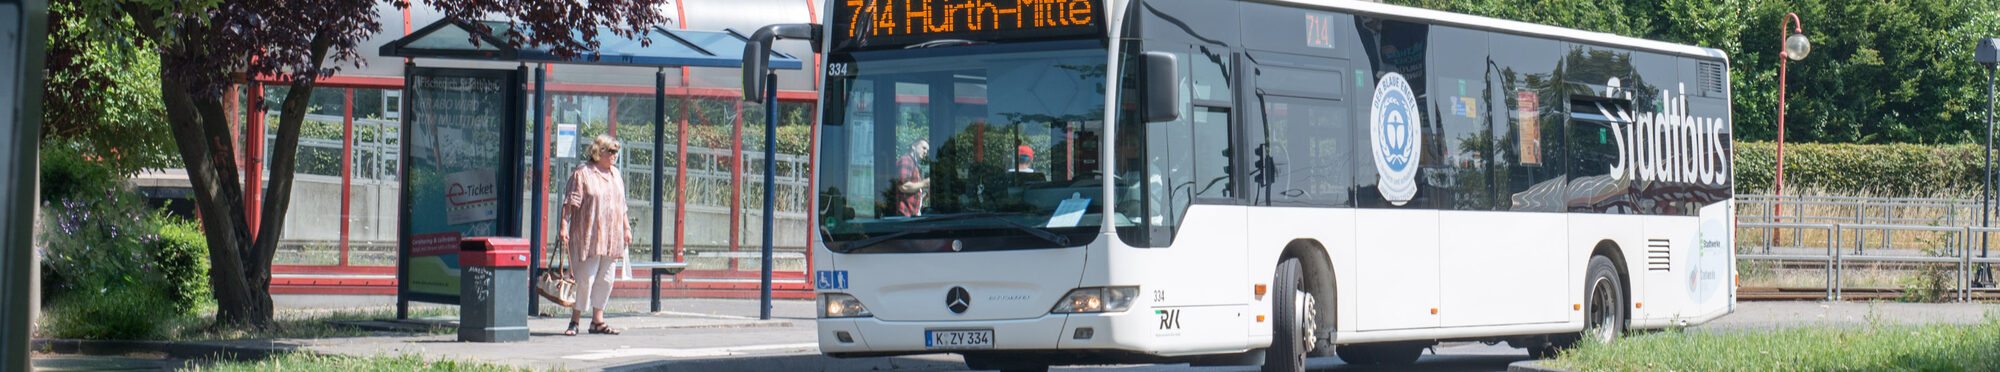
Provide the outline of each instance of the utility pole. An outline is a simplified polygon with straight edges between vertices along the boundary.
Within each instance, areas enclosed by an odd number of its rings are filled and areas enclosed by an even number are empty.
[[[47,11],[46,0],[0,0],[0,77],[0,126],[0,164],[0,371],[25,371],[31,369],[29,335],[39,305],[37,256],[33,242],[33,223],[37,208],[39,136]]]
[[[1994,133],[1994,74],[1996,69],[2000,69],[2000,39],[1991,38],[1977,40],[1975,50],[1975,60],[1983,66],[1989,81],[1986,145],[1983,169],[1985,177],[1982,192],[1981,227],[1989,227],[1989,218],[1993,214],[1990,208],[1994,179],[1993,167]],[[1973,278],[1974,286],[1989,287],[1995,285],[1990,264],[1981,264]],[[1980,236],[1981,247],[1980,258],[1988,257],[1987,233],[1982,232]]]

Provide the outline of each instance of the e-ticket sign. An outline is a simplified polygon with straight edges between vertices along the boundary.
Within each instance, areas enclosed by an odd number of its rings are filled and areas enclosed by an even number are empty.
[[[1105,35],[1105,10],[1100,0],[835,0],[834,5],[832,39],[835,51],[896,48],[938,41],[992,42]]]

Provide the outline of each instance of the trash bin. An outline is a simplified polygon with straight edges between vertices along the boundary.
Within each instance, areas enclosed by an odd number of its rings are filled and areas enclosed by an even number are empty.
[[[459,340],[475,342],[511,342],[528,340],[529,332],[526,324],[528,313],[527,304],[530,291],[527,269],[530,253],[526,239],[510,237],[472,237],[461,240],[460,264],[463,269],[461,279]]]

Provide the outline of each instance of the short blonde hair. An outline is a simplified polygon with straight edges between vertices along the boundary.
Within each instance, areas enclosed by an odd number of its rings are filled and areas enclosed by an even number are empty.
[[[601,134],[594,137],[591,142],[586,147],[586,159],[591,162],[597,161],[597,157],[602,155],[602,150],[609,148],[612,149],[618,149],[622,148],[622,144],[615,138],[607,134]]]

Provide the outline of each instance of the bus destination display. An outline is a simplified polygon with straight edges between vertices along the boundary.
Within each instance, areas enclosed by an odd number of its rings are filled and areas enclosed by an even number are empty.
[[[834,9],[833,48],[838,50],[873,49],[900,47],[942,40],[962,40],[971,42],[1095,35],[1103,34],[1101,2],[1092,0],[838,0]]]

